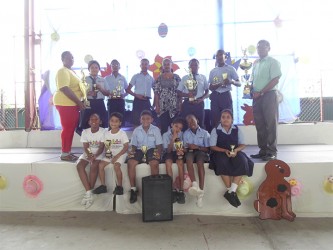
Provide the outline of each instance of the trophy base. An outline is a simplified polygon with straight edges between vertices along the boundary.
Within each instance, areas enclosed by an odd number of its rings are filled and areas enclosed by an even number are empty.
[[[189,98],[189,102],[195,102],[196,100],[196,98]]]
[[[252,99],[252,98],[251,94],[243,94],[242,100],[243,99]]]
[[[91,109],[90,101],[86,100],[85,99],[84,104],[86,108],[87,109]]]
[[[112,158],[112,154],[110,153],[111,154],[106,153],[105,156],[106,158],[111,159]]]

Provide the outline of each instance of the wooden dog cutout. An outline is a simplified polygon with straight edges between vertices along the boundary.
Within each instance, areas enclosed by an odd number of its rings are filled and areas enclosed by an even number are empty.
[[[259,212],[259,219],[268,219],[279,220],[283,218],[290,221],[294,220],[296,216],[292,211],[291,194],[291,188],[289,182],[283,178],[290,176],[290,167],[284,162],[280,160],[271,160],[265,164],[265,171],[267,175],[266,179],[264,181],[260,186],[257,192],[257,196],[258,200],[255,200],[254,205],[255,209]]]

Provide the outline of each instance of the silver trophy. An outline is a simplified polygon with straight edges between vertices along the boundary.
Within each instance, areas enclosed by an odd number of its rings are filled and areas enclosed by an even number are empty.
[[[250,81],[251,83],[250,77],[251,79],[251,74],[249,74],[249,70],[250,70],[252,66],[252,62],[248,62],[247,49],[247,48],[243,49],[242,48],[243,56],[243,60],[240,64],[239,67],[246,72],[245,73],[245,74],[241,76],[241,80],[245,83],[243,91],[243,99],[251,99],[251,88]]]
[[[185,69],[188,74],[188,80],[186,80],[185,85],[185,86],[191,95],[193,97],[189,97],[189,101],[192,102],[196,100],[196,99],[195,95],[196,97],[197,84],[198,86],[197,82],[194,78],[192,73],[192,69],[190,68],[187,70]]]

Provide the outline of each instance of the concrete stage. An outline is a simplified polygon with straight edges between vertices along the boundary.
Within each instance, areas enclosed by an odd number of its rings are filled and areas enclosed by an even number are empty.
[[[28,133],[21,131],[6,131],[0,133],[0,175],[5,177],[7,181],[7,187],[0,190],[0,211],[71,211],[86,210],[80,204],[84,191],[76,170],[76,164],[59,161],[59,148],[54,148],[55,144],[60,145],[59,131],[35,131]],[[315,124],[279,125],[279,141],[284,142],[278,146],[278,159],[285,161],[291,167],[291,177],[286,179],[296,178],[302,185],[301,195],[292,198],[294,212],[300,217],[333,217],[333,195],[324,191],[323,182],[328,176],[333,175],[333,124],[329,123]],[[235,208],[230,206],[222,196],[225,191],[221,179],[205,166],[206,170],[204,205],[203,209],[195,206],[195,197],[186,195],[186,205],[174,204],[174,214],[224,215],[229,216],[257,216],[258,212],[254,211],[253,202],[256,198],[256,192],[259,186],[266,176],[264,171],[265,161],[255,160],[254,174],[249,180],[253,185],[253,192],[243,199],[241,207]],[[119,213],[127,214],[134,213],[141,213],[141,195],[135,204],[129,204],[129,183],[126,168],[124,164],[123,169],[125,194],[114,199],[112,194],[115,184],[115,178],[112,167],[107,167],[107,179],[108,193],[100,195],[95,195],[95,201],[88,211],[107,211],[114,210]],[[34,199],[26,195],[23,188],[24,177],[31,174],[38,176],[43,183],[43,191]],[[241,127],[246,134],[247,143],[251,144],[244,151],[249,155],[257,152],[259,148],[255,147],[255,132],[253,126]],[[149,174],[149,168],[146,164],[142,164],[137,167],[137,182],[140,193],[141,190],[141,178]],[[82,150],[76,136],[74,143],[74,153],[80,154]],[[165,165],[160,164],[160,173],[165,173]],[[177,168],[173,165],[174,177],[177,177]]]

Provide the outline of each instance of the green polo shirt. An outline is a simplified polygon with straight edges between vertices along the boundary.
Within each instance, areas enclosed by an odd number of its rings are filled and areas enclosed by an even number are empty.
[[[258,59],[254,64],[253,69],[253,88],[255,92],[259,92],[260,91],[273,79],[282,75],[281,70],[281,66],[279,62],[275,59],[269,56],[266,56],[266,57],[262,59]],[[277,85],[276,86],[272,89],[276,89]]]

